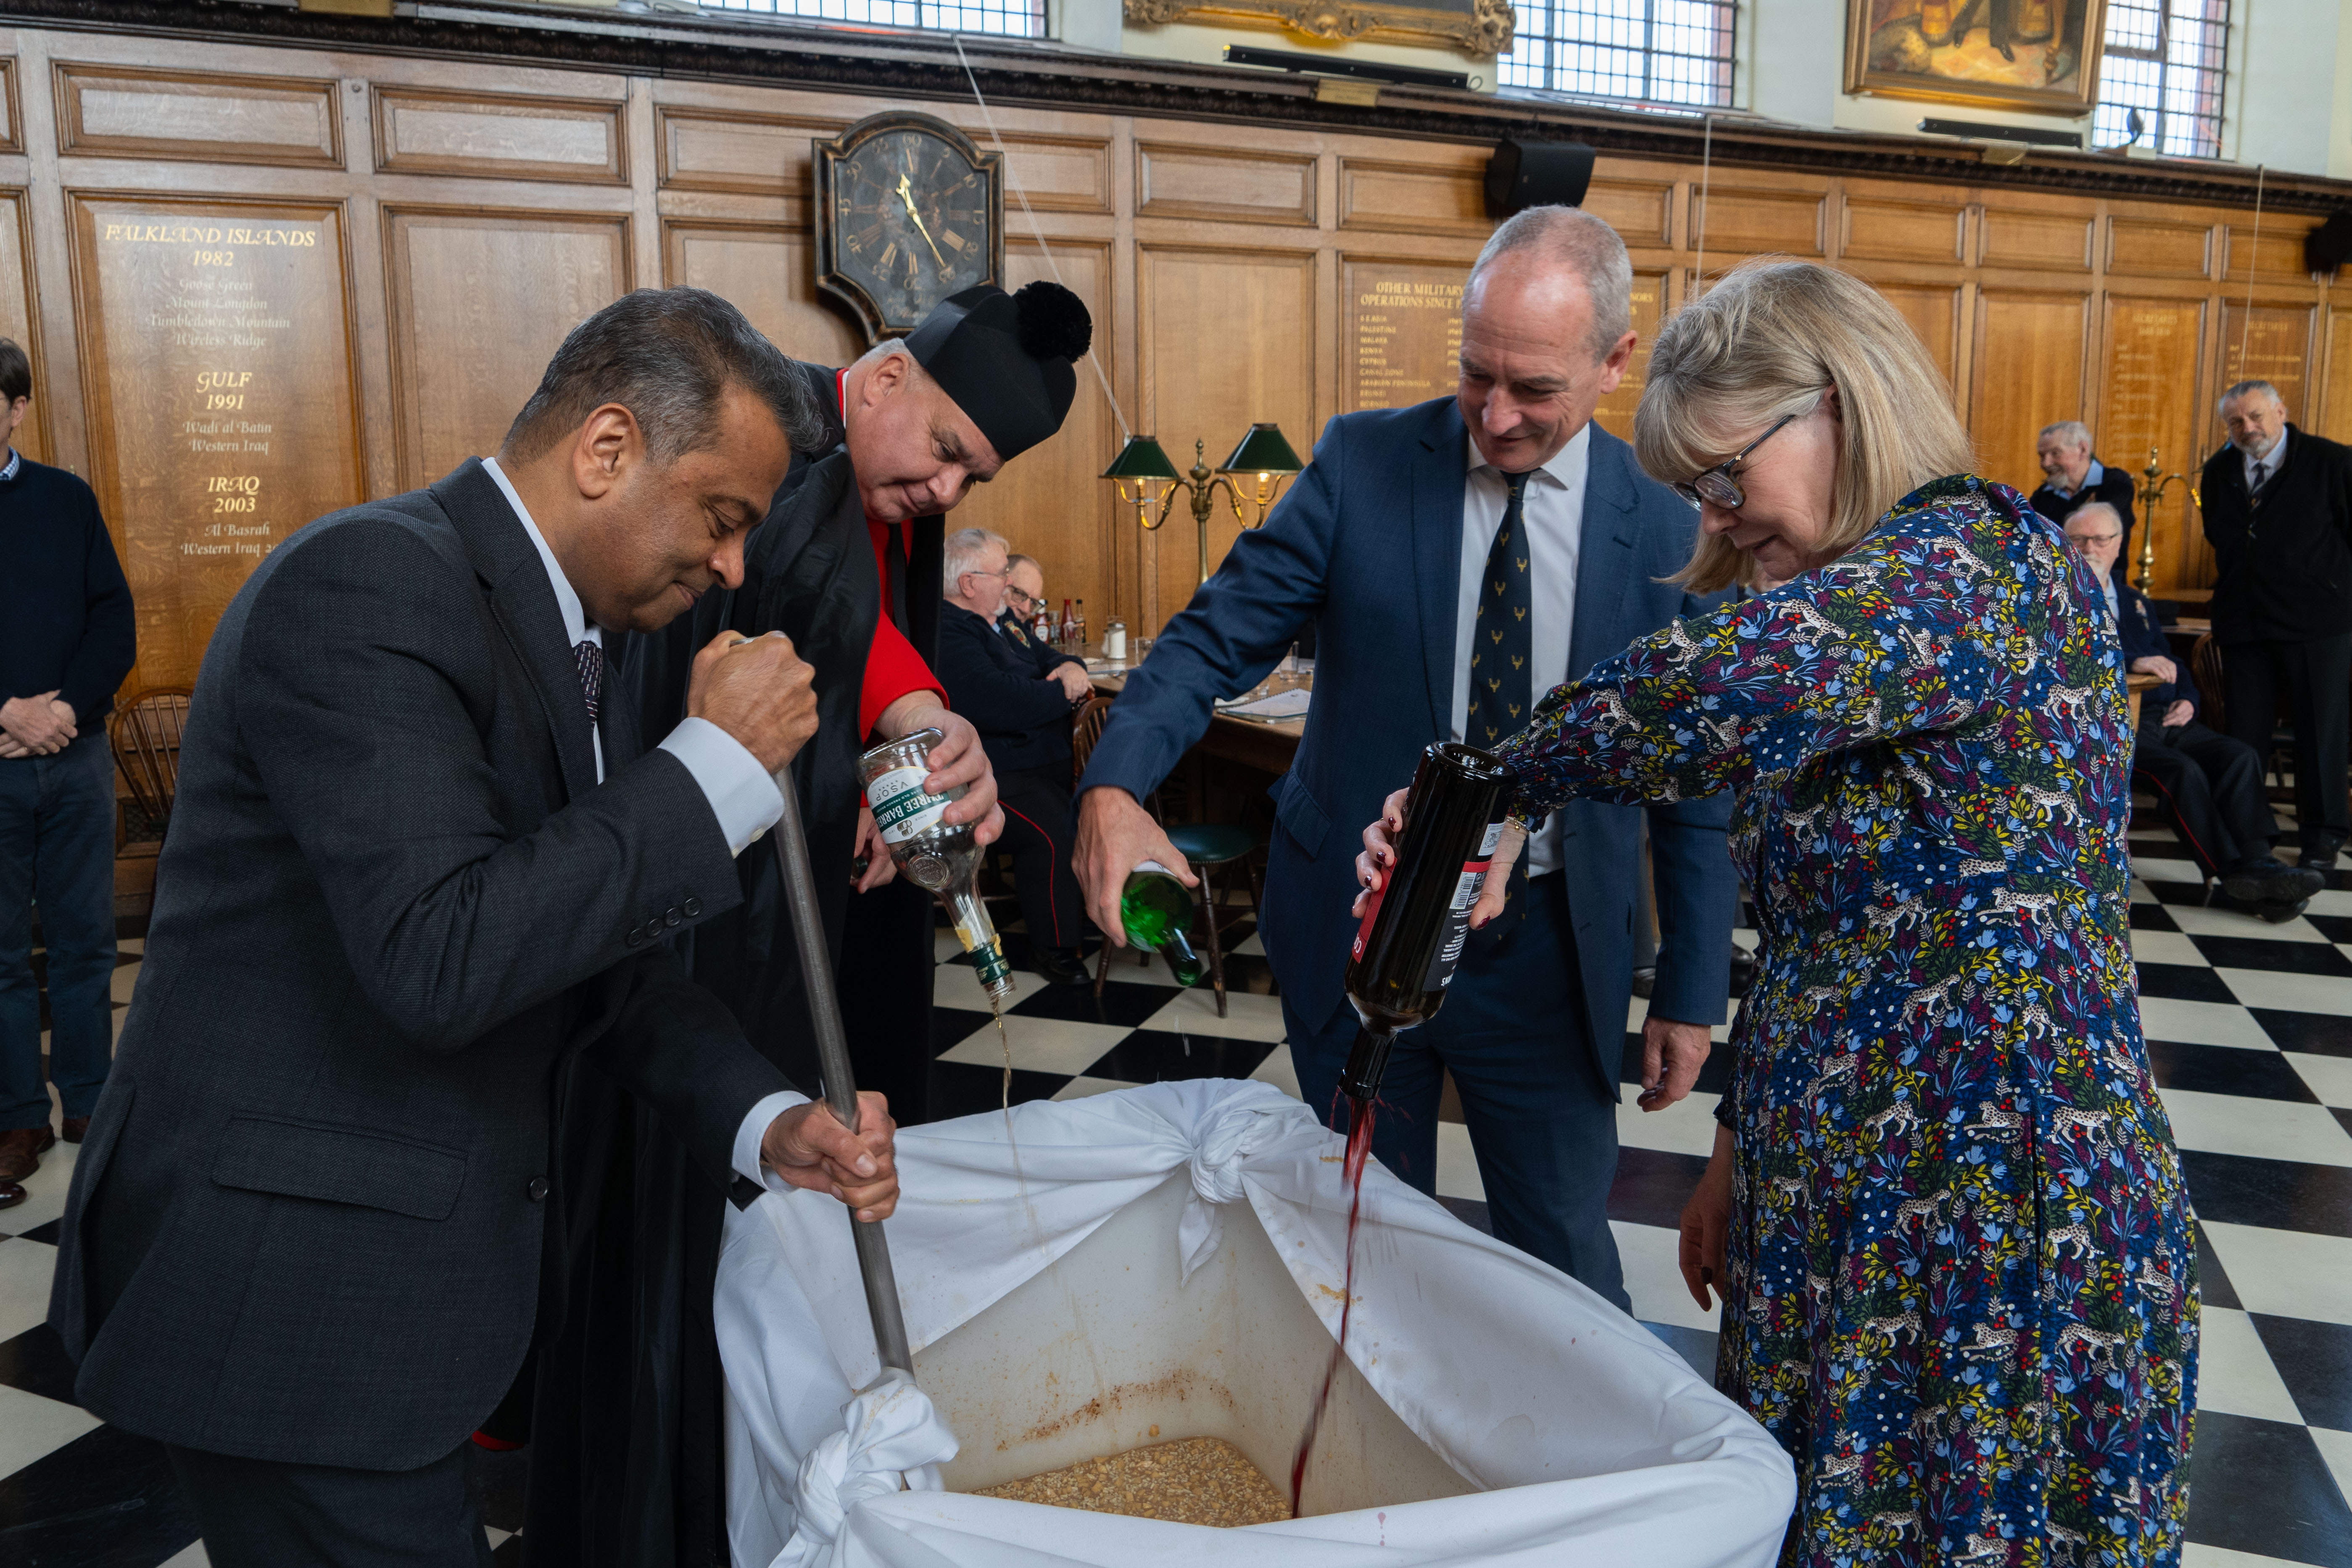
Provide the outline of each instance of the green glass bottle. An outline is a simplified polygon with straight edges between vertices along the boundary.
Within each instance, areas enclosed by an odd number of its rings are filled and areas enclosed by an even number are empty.
[[[1127,880],[1122,890],[1120,912],[1123,929],[1129,943],[1145,951],[1161,953],[1179,984],[1190,987],[1201,979],[1205,966],[1188,939],[1195,917],[1192,895],[1172,873],[1158,862],[1147,861],[1139,865]]]

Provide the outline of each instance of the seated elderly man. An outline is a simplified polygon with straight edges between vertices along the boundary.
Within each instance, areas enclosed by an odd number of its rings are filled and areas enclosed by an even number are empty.
[[[1015,552],[1008,556],[1003,608],[996,620],[998,629],[1010,642],[1032,654],[1041,676],[1069,656],[1034,636],[1034,624],[1040,610],[1047,606],[1042,569],[1034,557]]]
[[[2124,534],[2116,510],[2101,500],[2081,504],[2065,521],[2065,536],[2103,581],[2129,670],[2157,675],[2165,683],[2145,692],[2134,758],[2135,779],[2154,793],[2191,857],[2207,878],[2219,879],[2226,895],[2267,921],[2281,922],[2296,917],[2326,882],[2320,872],[2286,867],[2270,853],[2279,831],[2264,794],[2261,761],[2253,749],[2198,721],[2198,693],[2169,655],[2167,638],[2145,596],[2113,574]]]
[[[1088,982],[1081,946],[1087,928],[1082,896],[1069,863],[1074,837],[1071,710],[1092,694],[1083,660],[1040,646],[1025,633],[1018,642],[999,626],[1008,574],[1008,542],[985,529],[964,529],[946,540],[937,669],[953,709],[975,724],[994,772],[1005,821],[1003,842],[1013,855],[1015,880],[1032,948],[1031,967],[1055,984],[1081,985]]]

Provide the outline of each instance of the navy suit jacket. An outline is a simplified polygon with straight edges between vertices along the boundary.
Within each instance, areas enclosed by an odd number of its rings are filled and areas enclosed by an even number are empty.
[[[1410,782],[1423,748],[1449,735],[1467,434],[1453,398],[1406,408],[1345,415],[1328,424],[1311,463],[1262,528],[1244,532],[1215,574],[1167,626],[1117,701],[1079,787],[1118,786],[1144,797],[1207,729],[1214,700],[1255,686],[1311,621],[1318,641],[1314,700],[1293,769],[1278,781],[1261,936],[1286,1000],[1307,1027],[1327,1028],[1344,1003],[1344,973],[1352,936],[1353,858],[1386,794]],[[1713,604],[1664,579],[1688,561],[1698,521],[1693,509],[1638,470],[1628,445],[1592,427],[1569,672],[1572,679],[1638,637]],[[1648,808],[1663,939],[1652,1010],[1662,1017],[1714,1025],[1723,1019],[1738,882],[1724,845],[1730,799],[1720,796]],[[1638,869],[1637,808],[1580,800],[1561,807],[1563,866],[1588,1016],[1559,1022],[1570,1039],[1587,1034],[1607,1081],[1614,1085],[1625,1029]]]

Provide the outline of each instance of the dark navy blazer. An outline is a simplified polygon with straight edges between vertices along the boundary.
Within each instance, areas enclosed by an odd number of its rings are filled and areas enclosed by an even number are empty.
[[[1314,700],[1293,768],[1274,785],[1276,816],[1260,932],[1287,1002],[1307,1028],[1328,1028],[1344,1004],[1343,975],[1352,935],[1353,859],[1387,793],[1410,782],[1422,748],[1449,735],[1467,434],[1454,399],[1362,413],[1332,419],[1304,473],[1262,528],[1244,532],[1213,576],[1164,630],[1118,700],[1079,787],[1118,786],[1143,798],[1207,729],[1214,700],[1257,684],[1311,620],[1318,640]],[[1637,468],[1628,445],[1592,427],[1570,661],[1571,678],[1678,616],[1706,612],[1714,602],[1662,581],[1687,562],[1697,529],[1695,510]],[[1659,1016],[1713,1025],[1723,1020],[1737,883],[1725,847],[1728,796],[1648,807],[1663,938],[1652,1007]],[[1636,808],[1580,800],[1561,808],[1563,867],[1584,993],[1588,1032],[1608,1082],[1616,1083],[1630,990],[1638,863]]]

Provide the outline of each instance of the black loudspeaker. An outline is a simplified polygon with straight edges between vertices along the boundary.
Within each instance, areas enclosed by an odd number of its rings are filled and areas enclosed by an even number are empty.
[[[1534,205],[1580,205],[1588,189],[1596,156],[1592,146],[1572,142],[1524,142],[1507,138],[1497,144],[1485,173],[1485,195],[1488,216],[1500,219]]]
[[[2305,247],[2307,270],[2316,273],[2332,272],[2352,258],[2352,212],[2338,212],[2332,215],[2317,228],[2307,235]]]

